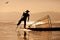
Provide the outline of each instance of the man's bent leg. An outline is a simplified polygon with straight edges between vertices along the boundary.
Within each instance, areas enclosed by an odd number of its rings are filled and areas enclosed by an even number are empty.
[[[19,20],[18,24],[17,25],[17,29],[18,27],[22,20]]]

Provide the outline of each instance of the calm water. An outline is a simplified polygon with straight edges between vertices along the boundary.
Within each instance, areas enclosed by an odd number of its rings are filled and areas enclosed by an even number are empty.
[[[22,30],[16,31],[16,25],[11,24],[7,24],[3,23],[1,24],[0,25],[0,40],[60,40],[60,31],[26,31]]]

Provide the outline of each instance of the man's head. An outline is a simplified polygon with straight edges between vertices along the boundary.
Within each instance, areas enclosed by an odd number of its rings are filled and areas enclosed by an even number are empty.
[[[31,11],[27,10],[26,10],[27,13]]]

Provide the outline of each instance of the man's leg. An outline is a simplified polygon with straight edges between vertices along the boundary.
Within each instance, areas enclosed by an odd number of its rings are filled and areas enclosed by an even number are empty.
[[[21,21],[20,19],[17,25],[17,29],[20,23],[21,24],[22,19]]]
[[[26,20],[24,20],[24,28],[26,28]]]

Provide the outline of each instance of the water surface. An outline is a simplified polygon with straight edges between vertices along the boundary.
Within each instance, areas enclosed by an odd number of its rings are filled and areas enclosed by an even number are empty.
[[[0,40],[60,40],[60,31],[21,31],[23,30],[16,31],[16,25],[12,24],[8,24],[2,23],[0,25]]]

